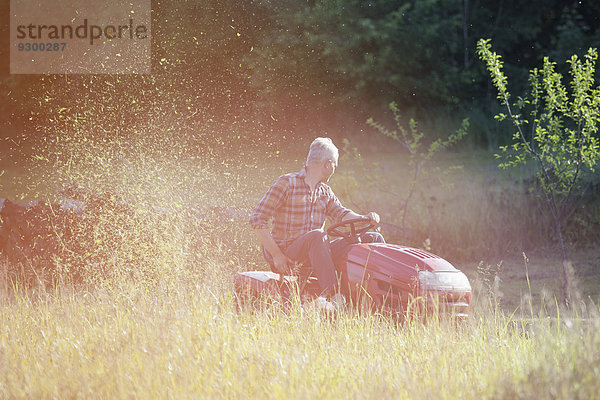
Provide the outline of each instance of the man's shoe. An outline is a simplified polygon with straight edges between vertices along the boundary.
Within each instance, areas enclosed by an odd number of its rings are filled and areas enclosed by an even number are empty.
[[[330,302],[334,307],[337,311],[338,310],[346,308],[347,303],[344,295],[340,293],[336,293],[331,297]]]
[[[340,293],[336,293],[328,300],[322,296],[317,297],[313,302],[314,305],[318,310],[328,312],[334,312],[342,310],[346,308],[347,304],[345,297]]]
[[[333,303],[329,301],[324,297],[322,296],[318,296],[313,302],[313,303],[317,309],[317,310],[329,312],[333,312],[335,309],[335,307]]]

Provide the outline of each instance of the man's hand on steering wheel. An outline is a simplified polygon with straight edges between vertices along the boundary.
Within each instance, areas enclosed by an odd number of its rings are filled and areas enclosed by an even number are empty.
[[[371,222],[371,224],[375,225],[379,223],[380,221],[380,217],[377,213],[373,212],[371,212],[365,215],[365,216],[367,219],[368,217]]]
[[[330,236],[337,236],[352,240],[359,237],[362,234],[375,227],[379,223],[380,219],[379,214],[372,212],[366,215],[361,215],[355,214],[348,218],[329,227],[326,233]],[[349,232],[339,228],[349,229]]]

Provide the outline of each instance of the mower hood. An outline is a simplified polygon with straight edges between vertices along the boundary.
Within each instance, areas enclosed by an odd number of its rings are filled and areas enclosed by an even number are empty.
[[[366,262],[367,269],[382,272],[382,273],[391,272],[398,269],[418,271],[423,270],[434,272],[459,272],[454,266],[444,259],[436,255],[423,250],[413,248],[399,245],[379,243],[374,243],[370,244],[363,244],[355,246],[350,252],[348,256],[348,261],[358,264]]]

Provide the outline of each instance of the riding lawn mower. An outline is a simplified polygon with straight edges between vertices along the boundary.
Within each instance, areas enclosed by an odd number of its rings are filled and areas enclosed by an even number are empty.
[[[328,238],[338,237],[347,242],[347,250],[342,260],[335,263],[340,281],[339,290],[354,308],[402,318],[417,315],[446,315],[465,320],[471,314],[472,292],[467,276],[444,259],[427,251],[400,245],[384,243],[361,243],[360,235],[375,227],[368,218],[355,218],[335,224],[327,229]],[[240,305],[250,304],[257,305],[268,299],[278,299],[288,304],[296,294],[304,304],[320,297],[321,291],[317,278],[310,275],[310,266],[302,266],[297,274],[283,275],[270,271],[250,271],[238,273],[234,279],[236,296]]]

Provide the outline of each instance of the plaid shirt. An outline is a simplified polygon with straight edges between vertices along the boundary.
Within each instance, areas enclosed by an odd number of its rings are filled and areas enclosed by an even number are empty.
[[[269,219],[273,219],[272,237],[280,247],[285,247],[298,237],[314,229],[323,229],[326,216],[335,221],[341,220],[350,210],[342,206],[330,187],[324,183],[318,183],[313,192],[305,181],[305,167],[300,172],[287,174],[279,177],[264,196],[252,214],[250,220],[250,225],[255,229],[269,228]]]

